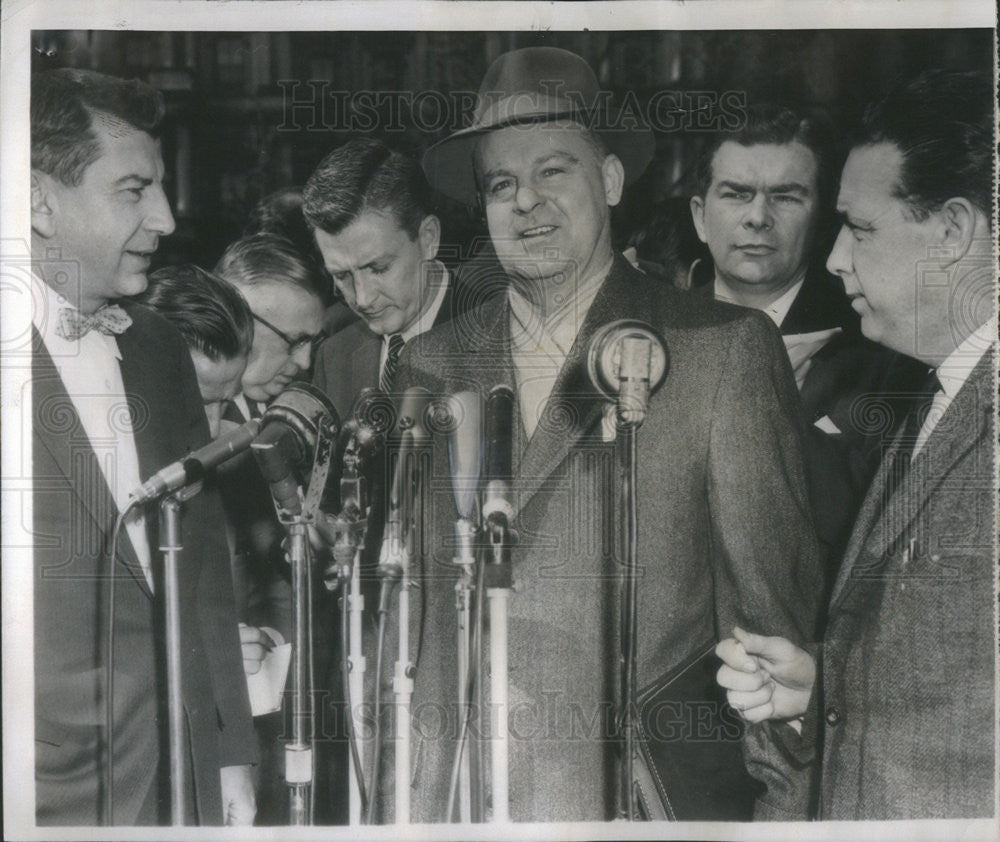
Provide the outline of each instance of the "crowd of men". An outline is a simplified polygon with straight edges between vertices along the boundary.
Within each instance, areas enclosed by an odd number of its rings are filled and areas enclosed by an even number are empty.
[[[181,264],[146,274],[160,240],[174,230],[158,138],[164,100],[148,85],[81,70],[50,70],[32,78],[33,391],[36,812],[39,825],[152,825],[170,821],[160,533],[154,511],[130,506],[129,493],[156,471],[265,410],[294,380],[311,380],[348,419],[363,388],[398,396],[419,385],[435,396],[507,386],[514,392],[512,514],[517,528],[508,642],[510,711],[509,815],[513,821],[606,821],[621,816],[618,606],[621,575],[615,413],[586,375],[591,337],[614,320],[641,320],[665,338],[670,368],[637,438],[639,581],[636,682],[648,719],[635,760],[644,816],[682,820],[968,818],[994,814],[995,620],[993,97],[989,74],[930,71],[900,82],[864,112],[840,172],[835,129],[819,111],[751,103],[740,127],[714,135],[699,163],[690,221],[708,256],[692,265],[651,265],[615,251],[611,210],[654,158],[652,130],[619,120],[586,61],[562,49],[534,47],[502,54],[486,72],[470,125],[430,147],[421,160],[366,137],[333,148],[278,216],[230,245],[212,270]],[[226,462],[184,505],[180,595],[187,817],[200,824],[282,822],[281,714],[252,717],[246,680],[292,632],[283,526],[251,457]],[[452,821],[446,810],[464,709],[456,701],[454,506],[428,507],[419,604],[408,633],[417,641],[410,780],[396,781],[390,740],[370,793],[374,821],[394,822],[394,787],[409,786],[413,822]],[[493,250],[488,262],[448,268],[439,258],[438,193],[481,211]],[[333,738],[317,752],[317,817],[328,824],[345,822],[347,749]],[[370,572],[381,546],[390,463],[376,460],[364,558]],[[337,635],[321,628],[314,637],[317,689],[342,694]],[[445,437],[432,439],[433,475],[448,477],[454,456]],[[831,251],[824,233],[835,207],[840,227]],[[487,780],[479,818],[497,809]],[[392,671],[367,677],[392,693]],[[389,617],[388,651],[402,631]],[[340,609],[320,592],[324,618]],[[330,280],[341,301],[328,308]]]

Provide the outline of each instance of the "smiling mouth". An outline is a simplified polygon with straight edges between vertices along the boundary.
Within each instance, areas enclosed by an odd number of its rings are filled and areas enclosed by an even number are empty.
[[[550,225],[542,225],[527,229],[519,233],[519,237],[522,239],[529,239],[545,236],[556,230],[556,226]]]

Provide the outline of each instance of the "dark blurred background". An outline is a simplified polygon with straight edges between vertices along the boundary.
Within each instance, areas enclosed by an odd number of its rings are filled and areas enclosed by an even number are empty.
[[[886,90],[894,80],[929,67],[964,69],[993,67],[991,30],[786,30],[780,31],[487,32],[338,32],[322,33],[34,31],[33,69],[72,66],[143,79],[164,91],[169,106],[163,148],[177,232],[161,244],[157,266],[190,260],[211,268],[227,244],[242,233],[258,200],[279,189],[303,183],[323,155],[356,132],[368,132],[418,153],[468,120],[472,98],[489,63],[506,50],[541,44],[566,48],[584,56],[619,102],[646,111],[656,104],[657,156],[642,180],[630,190],[614,218],[616,239],[622,245],[656,207],[672,208],[683,226],[694,163],[706,136],[697,121],[716,118],[735,94],[749,102],[776,100],[824,106],[846,137],[865,104]],[[475,212],[442,200],[443,249],[448,262],[462,260],[485,231]]]

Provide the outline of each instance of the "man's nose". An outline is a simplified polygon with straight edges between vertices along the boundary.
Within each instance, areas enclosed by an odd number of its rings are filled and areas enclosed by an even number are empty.
[[[830,254],[826,263],[826,267],[829,272],[844,278],[853,270],[853,262],[851,258],[851,236],[846,225],[842,225],[840,229]]]
[[[175,229],[175,221],[170,209],[169,203],[162,187],[151,185],[149,189],[149,200],[150,204],[144,223],[145,228],[161,236],[169,236]]]
[[[300,371],[306,371],[310,368],[312,360],[312,343],[307,343],[297,348],[290,358]]]
[[[541,201],[539,194],[534,188],[528,185],[519,185],[515,194],[515,209],[521,213],[528,213],[534,209]]]
[[[770,228],[773,222],[770,205],[767,196],[762,192],[757,192],[747,205],[744,218],[744,224],[753,230]]]
[[[374,303],[378,296],[378,291],[375,286],[369,279],[362,277],[360,273],[355,277],[354,288],[354,294],[355,302],[358,308],[363,310],[367,309]]]

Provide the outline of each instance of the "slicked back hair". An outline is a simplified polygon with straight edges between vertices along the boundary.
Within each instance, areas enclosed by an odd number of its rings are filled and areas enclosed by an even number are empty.
[[[92,129],[95,116],[123,124],[156,137],[165,111],[164,101],[161,92],[138,80],[127,80],[87,70],[63,68],[36,73],[32,76],[30,112],[31,132],[31,166],[70,186],[79,186],[86,168],[101,155],[99,140]]]
[[[352,140],[334,150],[324,157],[303,188],[303,212],[310,225],[331,235],[337,235],[365,211],[391,212],[402,230],[412,239],[416,239],[422,221],[433,212],[433,194],[417,158],[392,149],[378,140],[367,138]]]
[[[290,285],[300,287],[323,301],[324,297],[323,283],[314,265],[302,256],[298,248],[290,240],[273,233],[262,232],[240,238],[229,245],[215,267],[214,273],[240,289],[265,285]]]
[[[253,319],[249,306],[239,291],[230,283],[192,264],[182,264],[160,269],[150,274],[147,290],[136,299],[155,310],[177,328],[190,348],[200,352],[213,361],[226,360],[249,355],[253,340]]]
[[[907,203],[917,218],[922,219],[952,198],[965,198],[992,220],[994,139],[993,134],[994,104],[992,79],[987,73],[978,71],[964,72],[929,70],[896,85],[883,99],[869,105],[853,145],[861,146],[887,142],[896,145],[903,158],[896,196]]]

